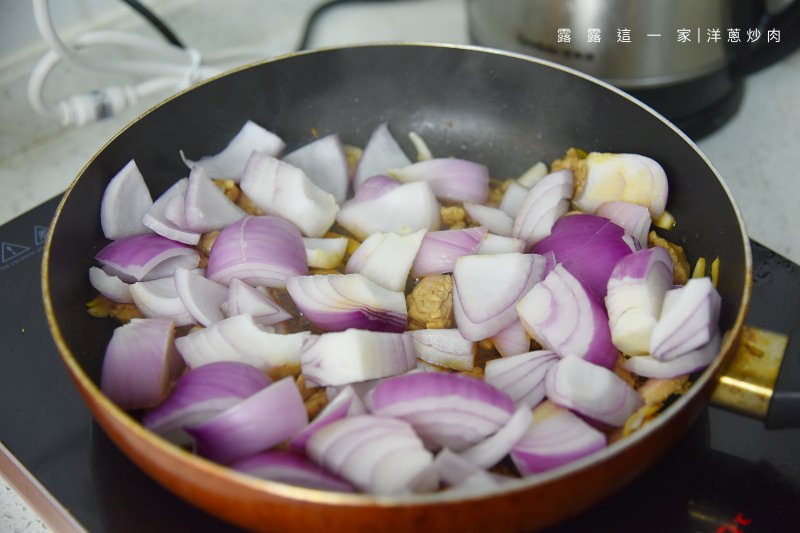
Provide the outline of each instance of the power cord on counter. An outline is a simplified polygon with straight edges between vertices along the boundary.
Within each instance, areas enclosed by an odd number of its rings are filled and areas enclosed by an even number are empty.
[[[95,31],[82,34],[68,45],[61,39],[54,25],[50,11],[49,0],[33,0],[34,15],[38,30],[50,48],[33,69],[28,85],[28,98],[33,109],[40,115],[57,120],[64,126],[80,126],[116,115],[145,97],[161,92],[181,90],[244,62],[264,58],[263,50],[253,47],[231,48],[201,55],[199,51],[184,44],[165,22],[137,0],[122,0],[150,23],[167,41],[161,42],[133,32],[113,31]],[[54,104],[47,103],[43,96],[44,85],[54,68],[62,62],[88,70],[132,75],[147,78],[140,83],[125,85],[114,85],[75,95]],[[298,48],[306,49],[315,23],[326,10],[339,4],[372,1],[377,0],[329,0],[318,5],[306,19]],[[113,58],[92,56],[81,53],[84,49],[109,46],[128,51],[149,59],[124,59],[125,54],[115,54]]]

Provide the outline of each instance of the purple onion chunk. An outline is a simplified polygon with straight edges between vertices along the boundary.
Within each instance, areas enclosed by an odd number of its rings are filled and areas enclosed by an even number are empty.
[[[609,220],[595,215],[576,214],[563,217],[556,222],[550,235],[541,240],[530,249],[533,253],[542,254],[551,251],[555,254],[555,259],[577,278],[598,298],[602,299],[606,293],[608,280],[615,265],[623,257],[631,253],[631,248],[624,239],[624,230]]]
[[[102,266],[105,272],[118,277],[125,282],[143,281],[171,276],[178,267],[195,268],[199,262],[199,253],[190,247],[155,234],[146,234],[124,237],[112,242],[99,251],[95,258]]]
[[[123,409],[137,409],[155,406],[165,397],[169,385],[182,369],[182,363],[173,346],[174,330],[174,322],[162,319],[132,319],[129,323],[116,328],[106,349],[101,375],[100,386],[102,392]]]
[[[377,332],[359,329],[349,329],[341,332],[327,333],[307,340],[303,347],[301,355],[301,369],[307,379],[319,386],[342,385],[402,374],[414,368],[416,360],[411,337],[404,333]]]
[[[561,408],[550,402],[544,402],[533,413],[533,421],[526,433],[512,450],[510,456],[521,475],[529,476],[557,468],[591,454],[605,447],[606,443],[605,435],[568,410]]]
[[[546,264],[546,260],[542,255],[511,253],[509,254],[463,256],[457,259],[453,275],[453,307],[456,324],[463,337],[469,340],[476,341],[492,337],[513,323],[517,318],[516,305],[530,289],[542,279]],[[496,280],[503,280],[503,284],[498,284]]]
[[[631,415],[643,405],[643,401],[638,393],[612,371],[577,357],[565,357],[548,370],[545,383],[547,397],[550,401],[579,413],[593,420],[615,427],[621,427]]]
[[[578,357],[607,368],[613,368],[617,358],[617,350],[612,343],[606,311],[602,304],[571,274],[559,263],[542,281],[534,286],[519,302],[516,308],[520,319],[530,335],[544,347],[555,352],[563,357]]]
[[[366,399],[367,406],[373,414],[383,417],[399,418],[410,423],[429,449],[436,450],[445,446],[458,453],[480,442],[497,431],[507,423],[515,409],[513,402],[507,395],[482,380],[458,374],[435,372],[419,372],[383,380],[374,387]]]
[[[268,449],[287,439],[308,424],[308,417],[302,397],[292,378],[286,377],[270,385],[199,425],[185,428],[187,432],[195,439],[197,453],[216,462],[227,464]]]
[[[338,492],[355,492],[356,488],[348,482],[319,467],[304,457],[294,453],[276,450],[264,452],[237,461],[230,465],[232,469],[263,479],[313,489]]]
[[[212,179],[228,179],[239,182],[248,159],[255,150],[271,156],[278,156],[286,145],[280,137],[252,121],[248,120],[222,151],[214,155],[204,157],[197,161],[188,159],[181,149],[180,154],[187,167],[191,169],[195,164],[201,166]]]
[[[142,223],[142,218],[146,214],[153,204],[152,198],[142,175],[133,158],[112,178],[106,187],[102,198],[100,210],[101,226],[106,238],[113,240],[134,235],[147,233],[151,230]]]
[[[296,306],[312,324],[326,331],[343,331],[351,328],[398,333],[407,330],[407,313],[405,296],[402,292],[386,289],[361,274],[339,274],[291,277],[287,280],[286,287]]]
[[[301,233],[292,223],[274,216],[262,216],[258,217],[247,217],[223,229],[217,237],[209,255],[207,270],[207,278],[227,286],[233,278],[238,278],[251,285],[284,288],[288,277],[308,274],[305,250]]]
[[[167,398],[155,408],[143,417],[143,425],[148,429],[177,444],[182,445],[191,443],[191,439],[183,428],[199,425],[266,387],[272,382],[264,373],[249,365],[235,362],[218,362],[190,370],[180,377]]]
[[[488,361],[485,367],[484,380],[491,385],[507,393],[515,404],[523,404],[533,408],[545,399],[545,379],[547,372],[560,358],[553,352],[548,350],[535,351]]]
[[[364,182],[375,175],[385,175],[390,169],[407,166],[412,163],[390,132],[387,123],[382,123],[372,133],[358,162],[353,183],[354,189],[359,190]]]
[[[432,454],[424,446],[409,424],[401,420],[368,415],[361,415],[341,419],[326,426],[312,436],[307,445],[307,453],[315,463],[351,482],[365,492],[381,495],[403,494],[435,491],[438,487],[438,477],[434,468]]]

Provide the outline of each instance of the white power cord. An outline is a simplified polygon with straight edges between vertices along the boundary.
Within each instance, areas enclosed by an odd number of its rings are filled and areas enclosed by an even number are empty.
[[[203,58],[197,49],[179,47],[166,42],[156,41],[135,33],[115,31],[88,32],[78,36],[70,46],[62,40],[55,29],[50,12],[48,0],[33,0],[34,14],[38,30],[51,49],[37,64],[32,72],[28,86],[28,98],[33,109],[41,115],[58,120],[63,125],[79,126],[113,116],[134,104],[141,98],[163,91],[178,91],[242,62],[263,57],[263,53],[254,48],[244,47],[222,50]],[[45,103],[43,96],[43,88],[51,72],[62,61],[83,69],[141,76],[149,78],[138,84],[111,86],[72,96],[55,104]],[[127,59],[118,56],[90,57],[79,50],[102,46],[135,52],[140,55],[147,54],[148,59]],[[212,67],[204,63],[219,63]]]

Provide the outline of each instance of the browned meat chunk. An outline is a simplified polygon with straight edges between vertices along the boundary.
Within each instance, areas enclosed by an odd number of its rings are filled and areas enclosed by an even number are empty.
[[[588,172],[588,167],[586,159],[588,154],[584,151],[578,148],[573,148],[568,149],[564,157],[553,161],[551,168],[551,173],[557,170],[568,169],[572,170],[574,182],[573,191],[573,198],[578,196],[585,186]]]
[[[682,247],[663,238],[657,235],[655,231],[650,231],[648,238],[649,246],[659,246],[663,248],[668,252],[674,263],[673,280],[674,284],[679,285],[685,284],[688,280],[691,274],[690,266],[685,253]]]
[[[453,311],[452,294],[453,284],[451,276],[446,274],[423,277],[407,297],[407,303],[409,322],[409,329],[442,329],[452,327],[453,319]]]

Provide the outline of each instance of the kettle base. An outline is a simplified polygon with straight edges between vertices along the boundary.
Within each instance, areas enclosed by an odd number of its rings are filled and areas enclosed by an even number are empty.
[[[728,72],[719,71],[708,75],[681,83],[654,88],[629,90],[627,92],[646,103],[664,115],[694,140],[699,140],[720,128],[734,116],[740,107],[744,93],[744,82],[740,79],[732,79]]]

